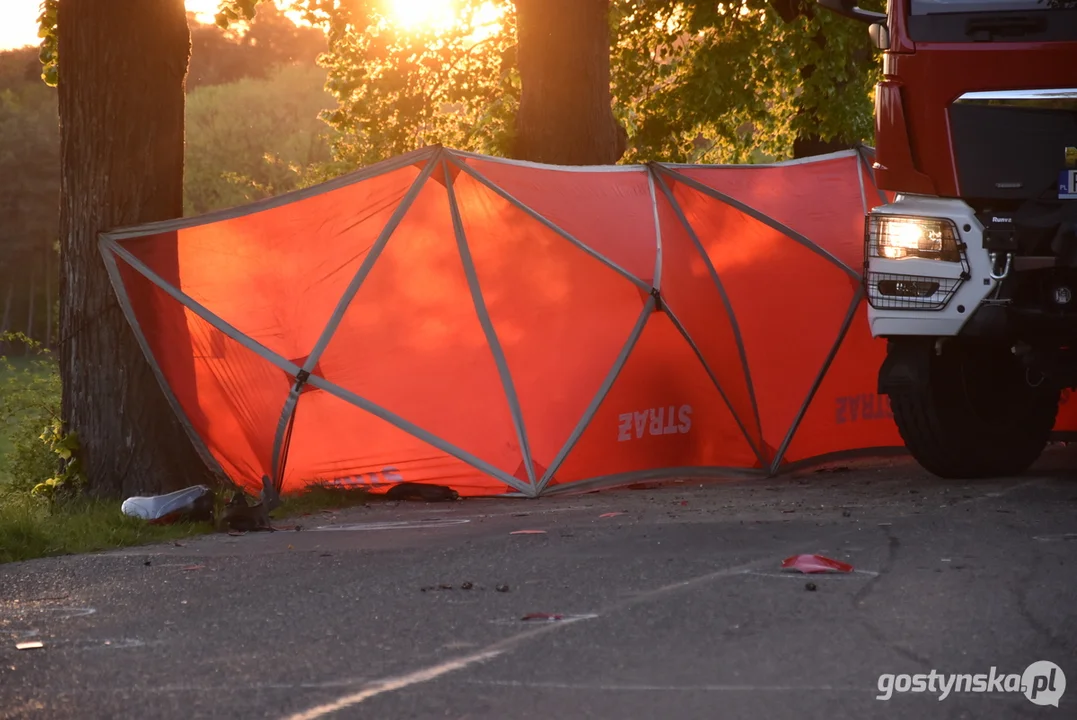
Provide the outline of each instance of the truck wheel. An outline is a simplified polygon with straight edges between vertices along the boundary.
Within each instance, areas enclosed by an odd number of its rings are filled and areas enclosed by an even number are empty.
[[[928,381],[917,388],[904,388],[890,392],[890,401],[896,424],[908,450],[922,467],[936,476],[949,479],[967,479],[1021,475],[1039,458],[1048,441],[1056,420],[1061,391],[1043,382],[1040,386],[1006,347],[968,347],[956,341],[945,344],[941,356],[931,350],[928,362]]]

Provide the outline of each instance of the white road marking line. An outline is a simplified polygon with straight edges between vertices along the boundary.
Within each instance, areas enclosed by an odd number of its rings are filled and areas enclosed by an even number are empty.
[[[289,716],[287,720],[315,720],[342,709],[353,706],[373,697],[421,683],[427,682],[441,676],[500,655],[503,650],[489,650],[463,657],[408,674],[382,680],[361,691],[341,698],[334,702],[312,708],[304,712]]]
[[[594,683],[537,682],[511,680],[465,680],[469,684],[496,686],[569,690],[587,690],[620,692],[625,691],[672,692],[725,692],[729,691],[740,692],[811,692],[818,691],[872,693],[877,695],[878,691],[875,687],[845,687],[822,685],[791,686],[787,685],[770,686],[766,685],[726,685],[722,684],[688,685],[683,686],[669,685]]]
[[[1046,542],[1057,541],[1062,541],[1077,540],[1077,533],[1061,533],[1063,534],[1033,536],[1033,540]]]
[[[38,606],[28,603],[20,606],[0,606],[0,618],[6,618],[23,619],[27,616],[31,615],[46,616],[41,619],[60,620],[65,620],[92,615],[97,612],[96,608],[90,607],[55,606]]]
[[[780,685],[730,685],[714,684],[681,686],[669,685],[594,683],[533,682],[513,680],[465,680],[466,683],[476,685],[565,690],[576,690],[606,692],[629,692],[633,691],[656,692],[747,692],[756,693],[779,692],[844,692],[877,695],[879,691],[875,686],[858,687],[819,685],[792,686]],[[992,692],[994,693],[979,693],[972,697],[1012,702],[1012,694]]]
[[[706,583],[719,578],[742,574],[766,564],[782,561],[773,556],[665,585],[610,604],[599,613],[555,622],[543,623],[532,630],[520,633],[494,643],[483,650],[407,674],[387,678],[372,684],[356,693],[342,697],[335,701],[312,708],[306,711],[287,716],[284,720],[317,720],[337,711],[353,706],[380,695],[430,681],[442,676],[494,658],[526,640],[617,610],[646,602],[664,594]],[[789,553],[783,553],[778,558],[786,558]]]
[[[466,518],[447,518],[446,519],[385,521],[361,522],[320,526],[314,527],[309,531],[364,531],[420,529],[445,527],[466,524],[471,521]]]

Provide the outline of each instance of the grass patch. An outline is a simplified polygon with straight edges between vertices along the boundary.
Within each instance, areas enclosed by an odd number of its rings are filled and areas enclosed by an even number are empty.
[[[171,540],[210,532],[214,529],[207,523],[180,523],[158,526],[122,514],[117,501],[74,500],[52,506],[38,499],[7,494],[0,496],[0,563],[74,553],[84,553]]]
[[[271,513],[271,517],[277,518],[292,517],[328,509],[333,510],[365,505],[373,499],[372,494],[364,490],[334,487],[322,485],[315,485],[300,493],[281,497],[281,505]]]
[[[0,342],[22,342],[32,351],[24,356],[0,356],[0,493],[12,492],[17,493],[30,492],[34,487],[51,479],[55,482],[60,472],[60,456],[54,443],[61,403],[61,387],[58,363],[52,353],[19,333],[1,333]],[[77,480],[77,466],[72,468],[72,476]]]
[[[47,425],[53,411],[59,411],[59,374],[53,358],[44,354],[36,353],[30,356],[0,356],[0,483],[12,480],[14,474],[24,470],[37,471],[37,467],[23,468],[27,464],[34,466],[34,442]],[[51,460],[42,446],[39,455]]]
[[[27,355],[14,357],[0,356],[0,563],[67,554],[77,554],[167,541],[216,531],[212,523],[182,523],[160,526],[121,514],[119,500],[107,501],[78,498],[78,487],[64,487],[55,499],[34,495],[33,489],[57,476],[60,467],[57,438],[48,432],[59,416],[61,399],[59,371],[55,358],[47,351],[20,335],[4,333],[0,339],[21,340],[34,350]],[[373,497],[366,490],[316,486],[303,493],[282,498],[282,505],[270,513],[273,519],[311,514],[323,509],[340,509],[364,504]]]
[[[76,499],[52,503],[28,495],[5,492],[0,486],[0,564],[51,556],[86,553],[169,541],[216,532],[214,525],[208,522],[194,523],[179,522],[169,525],[153,525],[144,520],[123,515],[118,501]],[[315,486],[302,493],[283,497],[281,505],[270,514],[276,520],[312,514],[322,510],[335,510],[364,505],[374,497],[364,490]]]

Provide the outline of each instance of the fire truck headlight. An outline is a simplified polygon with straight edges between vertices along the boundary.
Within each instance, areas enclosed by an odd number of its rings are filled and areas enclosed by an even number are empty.
[[[920,258],[952,262],[959,262],[961,258],[957,229],[952,221],[942,218],[871,214],[866,221],[867,243],[869,256],[887,259]]]

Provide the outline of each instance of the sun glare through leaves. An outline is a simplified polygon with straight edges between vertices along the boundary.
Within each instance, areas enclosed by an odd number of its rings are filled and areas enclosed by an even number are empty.
[[[473,31],[470,35],[472,40],[482,40],[501,31],[500,21],[504,12],[503,4],[494,0],[384,0],[387,5],[387,19],[399,28],[411,31],[433,31],[436,35],[459,26],[470,27]]]
[[[409,29],[415,29],[420,28],[438,30],[449,28],[455,22],[457,13],[456,3],[452,0],[389,0],[390,4],[391,19],[397,24]]]

